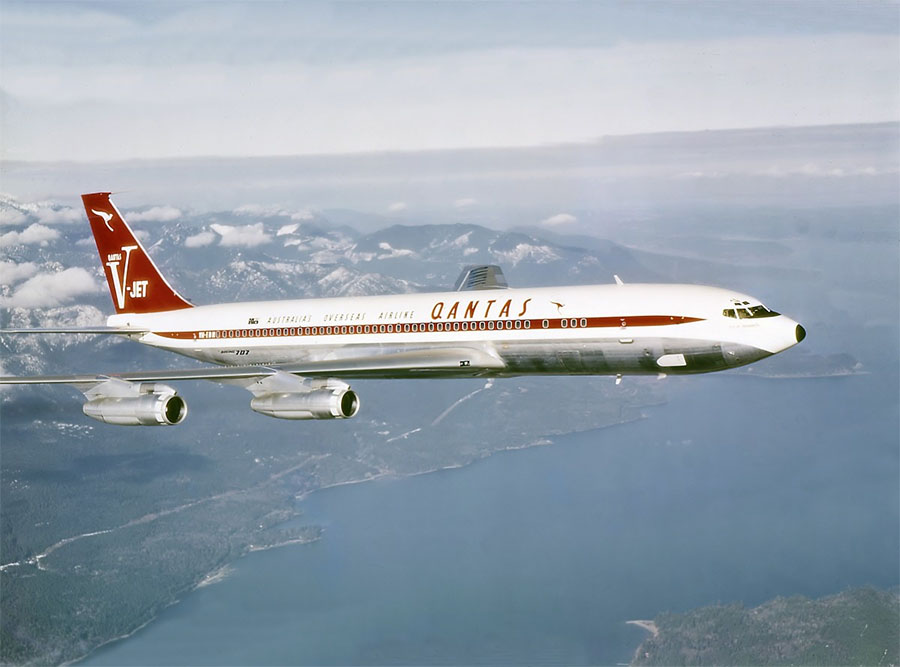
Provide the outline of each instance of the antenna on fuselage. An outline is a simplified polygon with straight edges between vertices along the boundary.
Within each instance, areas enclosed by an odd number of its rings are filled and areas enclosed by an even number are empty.
[[[617,285],[624,285],[624,283],[618,275],[614,274],[614,278]]]

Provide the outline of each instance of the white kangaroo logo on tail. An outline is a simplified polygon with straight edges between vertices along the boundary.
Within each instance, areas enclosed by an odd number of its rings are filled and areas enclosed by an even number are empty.
[[[121,254],[114,254],[109,256],[105,266],[109,267],[119,310],[123,309],[125,302],[127,280],[130,255],[132,251],[139,247],[136,245],[122,247],[121,250],[125,255],[125,260],[121,278],[119,277],[118,266],[121,261]],[[130,290],[127,290],[128,295],[134,298],[144,298],[147,294],[147,285],[149,281],[144,280],[140,281],[135,281]]]
[[[111,225],[109,224],[111,219],[113,218],[113,214],[104,211],[100,211],[93,209],[91,209],[92,212],[102,218],[109,231],[114,231]]]

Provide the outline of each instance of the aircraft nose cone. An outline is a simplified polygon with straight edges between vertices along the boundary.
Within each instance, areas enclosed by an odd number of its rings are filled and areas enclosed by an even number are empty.
[[[804,340],[806,336],[806,330],[801,325],[797,324],[795,331],[796,341],[798,343]]]

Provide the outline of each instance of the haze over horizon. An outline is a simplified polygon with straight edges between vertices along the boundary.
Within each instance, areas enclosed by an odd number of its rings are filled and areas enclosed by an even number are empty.
[[[123,208],[166,205],[197,211],[215,211],[250,206],[311,210],[352,209],[376,216],[366,228],[394,223],[471,222],[502,228],[548,221],[548,226],[586,231],[595,225],[591,211],[630,217],[678,207],[729,205],[809,207],[835,205],[896,205],[896,183],[900,169],[900,123],[888,123],[661,133],[607,137],[598,141],[528,147],[382,152],[330,155],[247,157],[206,157],[79,162],[5,162],[2,191],[23,203],[53,201],[78,209],[80,192],[112,191]],[[0,218],[0,226],[13,221]]]

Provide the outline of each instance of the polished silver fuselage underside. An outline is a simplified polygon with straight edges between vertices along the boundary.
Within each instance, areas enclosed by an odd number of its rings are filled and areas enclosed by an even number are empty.
[[[416,377],[504,377],[522,375],[573,375],[691,374],[723,370],[748,364],[770,356],[771,352],[745,344],[684,338],[638,338],[623,342],[619,338],[515,341],[490,343],[468,342],[464,348],[490,356],[502,362],[489,369],[475,364],[450,369],[418,368],[359,370],[345,373],[338,371],[329,374],[335,376],[398,379]],[[337,359],[345,360],[362,359],[412,352],[428,353],[429,347],[418,343],[360,343],[343,345],[317,345],[308,347],[283,345],[252,349],[244,356],[234,356],[235,349],[227,348],[188,351],[182,348],[166,348],[194,358],[219,364],[236,365],[284,366]],[[657,361],[664,356],[679,354],[684,356],[684,365],[661,367]]]

